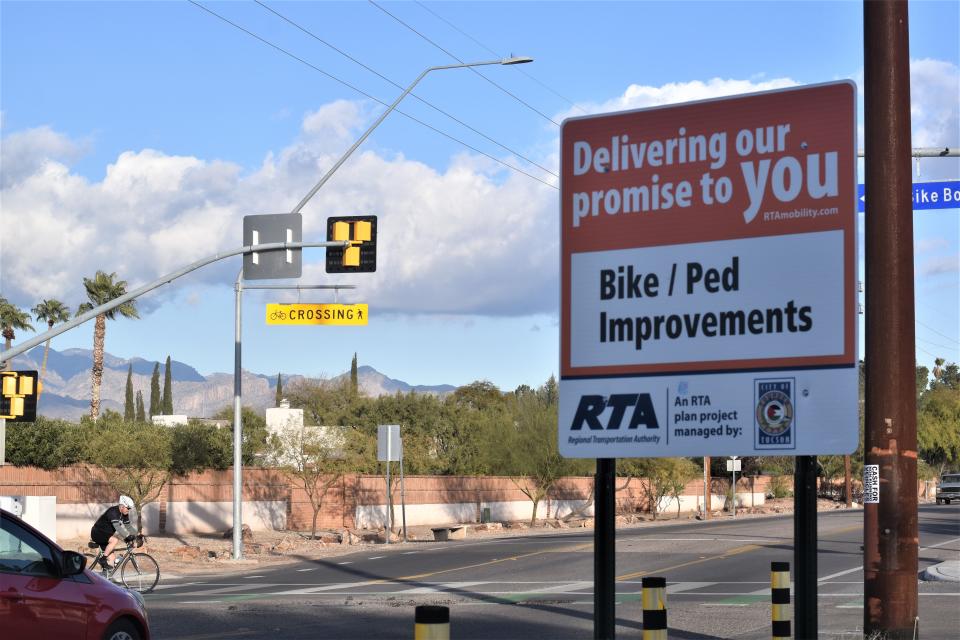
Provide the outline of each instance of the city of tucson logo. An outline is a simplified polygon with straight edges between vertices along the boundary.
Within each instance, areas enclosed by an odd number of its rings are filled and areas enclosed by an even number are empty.
[[[794,379],[765,379],[755,380],[755,445],[757,449],[794,449],[796,445],[793,397]]]

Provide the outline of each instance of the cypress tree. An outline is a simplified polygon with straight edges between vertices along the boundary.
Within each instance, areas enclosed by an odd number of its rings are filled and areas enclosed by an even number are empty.
[[[162,410],[160,393],[159,370],[159,363],[157,362],[152,373],[150,389],[149,410],[149,416],[160,415]]]
[[[169,355],[166,360],[162,401],[162,410],[164,415],[173,415],[172,377],[171,366],[171,359]]]
[[[146,423],[146,418],[143,397],[142,391],[138,390],[136,393],[136,409],[135,418],[136,422],[141,423]]]
[[[135,418],[134,396],[132,380],[132,364],[130,364],[128,370],[128,374],[126,382],[125,394],[124,419],[127,422],[133,422]]]
[[[354,395],[356,395],[358,391],[358,376],[357,355],[355,352],[351,364],[350,383],[351,381],[351,390]]]
[[[283,397],[283,393],[280,373],[278,373],[276,385],[275,406],[279,407]]]

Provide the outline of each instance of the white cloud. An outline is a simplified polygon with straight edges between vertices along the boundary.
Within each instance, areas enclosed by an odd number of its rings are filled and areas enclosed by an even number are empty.
[[[911,112],[912,146],[938,148],[946,147],[957,148],[960,144],[960,67],[949,62],[927,59],[911,60],[910,68],[911,78]],[[955,178],[960,172],[960,158],[930,158],[921,160],[921,180],[930,180],[940,178]]]
[[[57,160],[70,160],[78,158],[82,153],[85,145],[71,140],[67,137],[54,131],[48,125],[4,136],[2,146],[0,146],[0,187],[5,189],[41,170],[45,163]]]
[[[601,103],[580,104],[577,109],[561,114],[561,118],[584,115],[584,111],[591,114],[636,109],[708,99],[796,86],[797,82],[788,78],[779,78],[758,81],[714,78],[705,82],[697,80],[681,83],[669,83],[659,87],[634,84],[629,86],[622,95]]]
[[[920,276],[932,276],[944,274],[960,274],[960,254],[956,254],[933,258],[926,260],[920,268]]]
[[[4,228],[0,285],[6,297],[26,307],[42,298],[57,297],[74,306],[82,300],[81,279],[100,269],[117,274],[135,288],[206,256],[240,246],[243,215],[289,211],[372,119],[366,103],[336,101],[304,116],[299,138],[268,154],[252,173],[230,162],[172,155],[153,149],[123,152],[106,168],[104,179],[94,182],[71,171],[69,162],[84,145],[46,127],[13,133],[3,138],[2,219],[19,221]],[[471,153],[457,154],[441,171],[404,156],[360,149],[304,209],[304,238],[324,240],[328,215],[375,214],[379,216],[378,272],[347,277],[325,274],[322,250],[307,250],[303,281],[309,284],[352,283],[362,288],[341,294],[341,300],[369,302],[381,313],[477,314],[506,315],[556,313],[558,302],[558,191]],[[584,107],[591,111],[628,109],[792,86],[794,80],[782,78],[758,81],[716,79],[652,87],[630,84],[619,97]],[[235,258],[195,272],[189,277],[190,284],[232,285],[240,260]],[[558,143],[533,142],[543,150],[541,163],[556,166]],[[146,313],[174,290],[176,284],[141,302]],[[923,86],[944,88],[931,79]]]

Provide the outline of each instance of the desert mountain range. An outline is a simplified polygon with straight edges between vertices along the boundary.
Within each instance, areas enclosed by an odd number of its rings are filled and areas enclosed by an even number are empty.
[[[57,351],[51,347],[38,410],[39,415],[76,421],[89,411],[91,384],[92,350],[72,349]],[[191,417],[210,417],[233,402],[233,373],[217,373],[205,377],[188,364],[172,359],[171,370],[175,414],[185,414]],[[123,413],[127,369],[132,363],[134,392],[142,391],[145,405],[149,405],[150,383],[155,362],[137,357],[125,360],[105,352],[103,381],[101,391],[101,410],[110,409]],[[363,395],[374,396],[411,392],[445,395],[456,388],[450,385],[412,385],[386,376],[370,366],[359,366],[358,371],[358,386]],[[243,405],[261,410],[275,405],[276,374],[268,375],[243,370]],[[44,347],[37,347],[13,359],[11,369],[40,371]],[[309,379],[303,376],[280,374],[283,388]],[[160,366],[162,390],[164,365],[161,361]],[[333,379],[350,376],[348,371]]]

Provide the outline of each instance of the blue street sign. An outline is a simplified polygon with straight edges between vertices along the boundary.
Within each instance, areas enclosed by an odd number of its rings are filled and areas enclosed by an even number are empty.
[[[940,181],[913,183],[913,210],[960,208],[960,180],[950,180],[946,181]],[[865,212],[865,188],[864,184],[858,184],[858,211]]]

